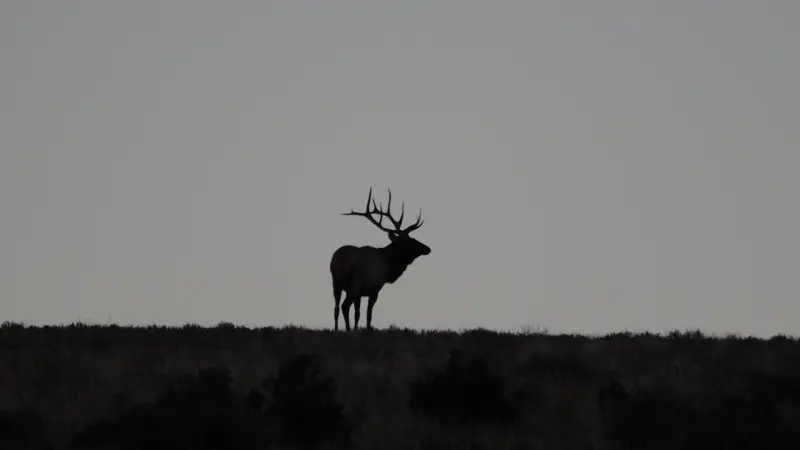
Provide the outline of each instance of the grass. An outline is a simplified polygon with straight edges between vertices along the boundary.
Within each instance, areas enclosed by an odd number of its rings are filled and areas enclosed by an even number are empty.
[[[751,448],[795,448],[800,439],[800,353],[800,340],[785,336],[764,339],[736,336],[706,336],[699,332],[674,332],[667,335],[620,333],[605,336],[553,335],[540,332],[500,333],[478,329],[458,332],[391,329],[351,333],[293,327],[252,329],[223,323],[215,327],[134,327],[81,325],[31,327],[6,322],[0,329],[0,411],[32,411],[41,416],[48,430],[54,430],[54,445],[66,445],[66,435],[155,399],[171,376],[220,365],[229,369],[232,392],[243,398],[297,354],[317,355],[321,370],[335,382],[335,399],[353,425],[351,449],[455,448],[550,448],[569,449],[680,446],[684,448]],[[449,365],[452,349],[462,352],[462,359],[482,361],[518,414],[499,426],[479,418],[469,424],[451,425],[440,419],[449,402],[460,402],[488,386],[475,367]],[[461,394],[443,393],[455,385],[466,386]],[[435,386],[422,395],[411,386]],[[771,425],[757,425],[759,418],[769,418]],[[408,400],[416,395],[417,409]],[[754,436],[752,444],[741,433]],[[461,402],[458,410],[471,407]],[[689,415],[698,420],[685,423]]]

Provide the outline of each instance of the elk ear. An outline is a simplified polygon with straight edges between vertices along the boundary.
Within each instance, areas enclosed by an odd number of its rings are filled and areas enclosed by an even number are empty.
[[[389,236],[390,241],[394,242],[397,238],[398,237],[396,233],[389,232],[388,234],[387,232],[388,238]]]

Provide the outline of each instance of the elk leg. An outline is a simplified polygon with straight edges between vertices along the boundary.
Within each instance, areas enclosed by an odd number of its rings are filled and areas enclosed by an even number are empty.
[[[375,296],[370,296],[368,300],[367,311],[367,330],[371,330],[372,328],[371,324],[372,320],[372,316],[373,308],[377,300],[378,296],[374,295]]]
[[[351,327],[350,326],[349,315],[350,307],[356,297],[356,296],[348,292],[346,296],[344,301],[341,306],[345,324],[346,331],[350,331]]]
[[[338,323],[340,311],[340,304],[342,292],[342,289],[338,289],[335,285],[333,290],[335,302],[334,312],[335,324],[335,330],[338,331]]]
[[[357,330],[360,317],[360,309],[361,299],[362,298],[358,297],[354,300],[354,330]]]

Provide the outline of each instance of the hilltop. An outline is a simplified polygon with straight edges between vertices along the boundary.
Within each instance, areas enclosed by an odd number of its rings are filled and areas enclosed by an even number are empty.
[[[783,336],[766,339],[734,336],[714,337],[697,332],[676,332],[666,335],[619,333],[605,336],[553,335],[542,333],[498,333],[479,329],[460,332],[393,329],[351,333],[293,327],[253,329],[224,324],[214,327],[138,327],[73,325],[33,327],[7,323],[0,328],[0,448],[16,448],[36,442],[62,448],[173,448],[298,448],[411,449],[469,448],[502,449],[547,448],[571,449],[632,447],[637,448],[800,448],[800,340]],[[141,446],[123,447],[122,441]]]

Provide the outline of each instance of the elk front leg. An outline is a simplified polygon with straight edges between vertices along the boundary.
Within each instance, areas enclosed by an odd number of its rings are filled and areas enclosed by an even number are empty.
[[[368,301],[367,310],[367,330],[371,330],[372,328],[372,316],[373,308],[376,302],[378,297],[377,295],[374,295],[369,297]]]

